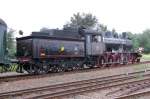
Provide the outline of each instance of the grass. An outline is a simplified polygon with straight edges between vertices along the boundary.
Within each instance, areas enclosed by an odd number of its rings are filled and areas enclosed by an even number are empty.
[[[149,63],[147,64],[142,64],[131,66],[136,70],[144,70],[150,68],[150,64]]]
[[[0,73],[3,72],[15,72],[18,66],[16,65],[18,64],[12,64],[10,67],[6,68],[3,69],[1,65],[0,68]]]
[[[147,64],[142,64],[133,66],[134,69],[137,70],[145,70],[149,68],[150,68],[150,64],[149,63]],[[150,61],[150,54],[142,54],[141,62],[142,61]]]
[[[142,60],[145,61],[149,61],[150,59],[150,54],[142,54]]]

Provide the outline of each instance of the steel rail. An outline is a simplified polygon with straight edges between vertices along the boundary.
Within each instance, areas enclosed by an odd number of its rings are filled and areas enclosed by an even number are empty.
[[[146,94],[150,94],[150,89],[149,91],[145,91],[131,94],[118,97],[114,98],[117,99],[137,99],[137,98]]]
[[[36,88],[28,89],[15,91],[3,93],[0,93],[0,98],[8,97],[12,96],[16,96],[32,93],[42,91],[48,91],[53,90],[51,91],[58,89],[63,89],[67,88],[67,92],[69,89],[69,91],[74,90],[80,90],[81,87],[81,89],[84,88],[89,88],[90,86],[91,91],[96,85],[99,89],[100,85],[102,87],[100,88],[108,86],[110,87],[110,85],[109,84],[117,82],[119,82],[123,81],[122,82],[126,80],[137,78],[137,74],[139,73],[143,73],[145,71],[140,71],[142,72],[129,73],[128,75],[124,74],[112,76],[99,78],[92,79],[79,81],[66,83],[62,84],[60,84],[48,86]],[[150,74],[146,74],[142,76],[148,76],[149,78]],[[51,93],[50,97],[51,96],[55,96],[54,95],[51,95],[55,93]],[[57,95],[56,94],[56,92],[59,97],[58,93],[56,91],[55,95]],[[61,93],[66,91],[64,90]],[[150,78],[147,79],[150,80]],[[118,83],[120,84],[122,83]],[[32,98],[34,98],[33,96]]]

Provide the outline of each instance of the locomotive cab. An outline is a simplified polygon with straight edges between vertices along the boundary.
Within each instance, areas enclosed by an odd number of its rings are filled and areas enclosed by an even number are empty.
[[[100,32],[99,34],[97,31],[84,29],[84,33],[83,31],[85,38],[85,55],[90,56],[95,56],[100,55],[104,52],[105,48],[103,41],[103,38]]]

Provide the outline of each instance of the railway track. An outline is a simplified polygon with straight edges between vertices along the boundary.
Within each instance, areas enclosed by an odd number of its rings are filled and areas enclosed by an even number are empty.
[[[133,83],[126,85],[123,86],[116,90],[110,92],[105,95],[108,96],[115,97],[115,99],[119,99],[120,98],[121,99],[127,97],[129,97],[135,94],[135,93],[138,94],[136,92],[143,89],[148,88],[150,87],[150,81],[146,81],[138,83]],[[146,92],[145,90],[144,94]]]
[[[129,95],[124,95],[124,96],[117,97],[115,99],[139,99],[139,98],[142,99],[142,98],[139,97],[143,97],[143,96],[148,95],[149,96],[150,95],[150,91],[137,92],[139,93],[129,94]],[[143,99],[145,99],[143,98]],[[148,99],[148,98],[147,99]]]
[[[66,83],[54,85],[47,86],[43,87],[28,89],[15,91],[3,93],[0,93],[0,98],[19,98],[20,96],[20,99],[45,99],[58,98],[63,97],[69,95],[77,94],[87,92],[94,91],[107,88],[120,86],[125,85],[133,84],[138,83],[136,84],[141,83],[148,82],[144,84],[150,83],[150,73],[142,71],[140,72],[129,73],[128,75],[124,74],[111,76],[99,78],[92,79],[79,81]],[[141,76],[142,74],[142,79],[139,79],[137,75],[140,73]]]
[[[108,69],[106,68],[97,68],[91,69],[87,68],[87,69],[78,70],[66,72],[55,73],[51,73],[40,75],[33,75],[29,74],[19,75],[6,76],[0,77],[0,83],[3,83],[11,81],[23,80],[30,79],[36,79],[45,77],[49,77],[63,75],[72,74],[77,73],[88,72],[92,71],[96,71],[104,69]],[[143,62],[142,62],[134,64],[129,64],[125,66],[129,66],[141,64],[145,64],[150,63],[150,61],[145,61]],[[122,66],[123,65],[120,65],[116,66],[112,67],[114,66],[110,67],[107,67],[111,69],[112,68],[117,68]]]

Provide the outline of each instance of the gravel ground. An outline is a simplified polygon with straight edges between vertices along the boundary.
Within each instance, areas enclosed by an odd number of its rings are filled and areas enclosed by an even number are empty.
[[[148,65],[139,65],[127,67],[121,67],[110,69],[105,69],[97,71],[93,71],[87,72],[78,73],[66,75],[60,75],[52,77],[46,77],[37,79],[33,79],[23,80],[11,82],[1,83],[0,86],[0,93],[10,91],[25,89],[37,87],[49,85],[58,84],[62,83],[75,81],[88,79],[101,77],[113,75],[125,73],[128,73],[138,71],[149,69],[150,69],[150,64],[146,64]],[[79,98],[74,98],[77,99],[81,99]],[[84,98],[87,99],[89,98]],[[98,98],[101,99],[103,98]],[[84,99],[83,97],[82,99]],[[96,99],[95,97],[94,99]],[[105,97],[104,99],[106,99]]]
[[[14,75],[14,76],[17,75],[25,75],[22,73],[11,72],[8,72],[4,73],[0,73],[0,77],[2,77]],[[26,72],[25,74],[27,74]]]
[[[85,93],[77,95],[65,97],[60,99],[115,99],[115,96],[107,95],[106,94],[116,89],[114,88],[110,88],[108,89],[102,90],[89,93]],[[140,96],[136,96],[131,98],[126,98],[129,99],[150,99],[150,94],[148,93]],[[150,91],[150,88],[146,88],[142,89],[138,91],[134,92],[135,93],[143,92]]]
[[[115,97],[106,96],[107,93],[111,91],[109,90],[113,90],[111,89],[107,89],[105,90],[97,91],[95,92],[82,94],[68,97],[63,98],[66,99],[114,99]],[[136,96],[131,98],[126,98],[129,99],[150,99],[150,94],[146,93],[148,94],[145,94],[140,96]],[[150,88],[145,88],[145,89],[134,92],[136,93],[141,92],[150,91]]]

